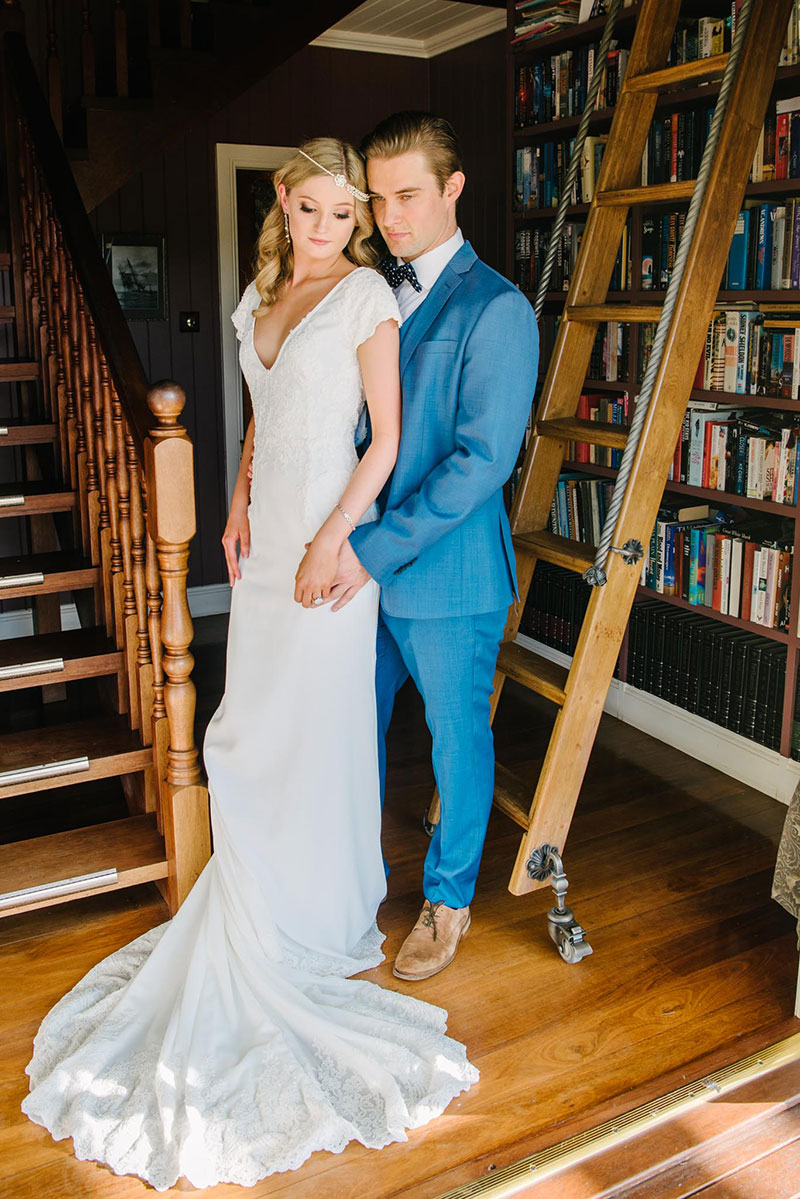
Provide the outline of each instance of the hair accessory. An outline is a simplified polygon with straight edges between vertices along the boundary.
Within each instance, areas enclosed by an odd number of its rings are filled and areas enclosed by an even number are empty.
[[[353,184],[349,182],[344,174],[332,172],[323,166],[315,160],[303,150],[299,149],[299,153],[305,157],[317,167],[321,171],[332,177],[336,185],[346,190],[357,199],[365,202],[369,201],[370,196],[357,188]]]

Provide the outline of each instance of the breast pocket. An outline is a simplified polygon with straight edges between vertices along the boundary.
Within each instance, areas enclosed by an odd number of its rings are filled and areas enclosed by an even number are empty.
[[[457,340],[438,339],[421,342],[416,351],[416,356],[441,355],[443,354],[452,356],[456,354],[459,348],[459,343]]]

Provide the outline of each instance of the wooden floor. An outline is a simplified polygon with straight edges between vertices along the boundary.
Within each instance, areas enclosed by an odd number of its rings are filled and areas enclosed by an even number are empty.
[[[352,1145],[340,1156],[316,1154],[300,1171],[266,1180],[247,1193],[289,1199],[431,1199],[799,1030],[792,1013],[798,962],[793,922],[769,897],[772,867],[785,810],[780,804],[605,716],[565,856],[571,901],[595,952],[577,968],[561,963],[546,933],[547,890],[516,900],[505,888],[520,834],[501,814],[493,815],[469,934],[452,968],[423,984],[402,984],[391,975],[390,962],[419,910],[422,859],[428,844],[420,823],[431,791],[428,737],[417,696],[405,692],[392,729],[385,845],[392,866],[388,900],[380,912],[389,963],[365,976],[448,1008],[451,1033],[466,1042],[482,1080],[435,1123],[380,1153]],[[56,1143],[19,1113],[32,1037],[45,1011],[101,957],[165,918],[156,890],[143,887],[0,921],[0,1196],[16,1199],[140,1196],[148,1190],[142,1182],[72,1158],[70,1142]],[[533,777],[551,720],[547,704],[509,686],[496,731],[499,761]],[[222,651],[212,645],[199,652],[203,718],[213,710],[221,684]],[[242,1195],[240,1188],[221,1186],[207,1193],[215,1197]],[[760,1194],[729,1191],[739,1199],[762,1199]],[[785,1199],[765,1191],[763,1199]]]

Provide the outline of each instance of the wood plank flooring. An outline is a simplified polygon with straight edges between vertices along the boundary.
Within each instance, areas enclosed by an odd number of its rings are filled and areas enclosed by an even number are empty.
[[[605,716],[565,855],[571,902],[595,952],[576,968],[561,963],[546,933],[549,889],[517,900],[506,889],[520,830],[499,812],[492,818],[470,931],[452,968],[422,984],[403,984],[391,975],[390,963],[417,914],[426,838],[420,825],[432,788],[428,735],[416,694],[402,694],[392,729],[385,843],[392,871],[380,921],[386,935],[387,964],[365,976],[448,1008],[450,1032],[466,1042],[482,1081],[432,1125],[379,1153],[352,1144],[339,1156],[317,1154],[299,1171],[265,1180],[247,1193],[293,1199],[431,1199],[764,1046],[800,1029],[792,1014],[798,961],[793,922],[769,897],[771,873],[785,810],[780,804]],[[106,1168],[73,1159],[70,1141],[58,1143],[19,1114],[31,1039],[48,1007],[103,956],[165,918],[165,908],[152,885],[0,921],[0,1198],[5,1199],[127,1199],[149,1191],[139,1179],[114,1177]],[[546,743],[552,708],[510,683],[496,730],[498,760],[532,779]],[[219,651],[205,674],[200,648],[201,714],[208,719],[221,688]],[[709,1198],[784,1199],[780,1190],[708,1191]],[[224,1185],[207,1192],[215,1199],[243,1194],[242,1189]],[[797,1147],[786,1143],[786,1169]]]

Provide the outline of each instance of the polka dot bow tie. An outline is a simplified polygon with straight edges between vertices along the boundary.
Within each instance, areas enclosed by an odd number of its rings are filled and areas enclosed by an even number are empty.
[[[380,264],[380,268],[392,288],[399,287],[404,280],[408,281],[417,292],[422,292],[423,288],[418,279],[413,264],[409,263],[398,264],[394,257],[386,257]]]

